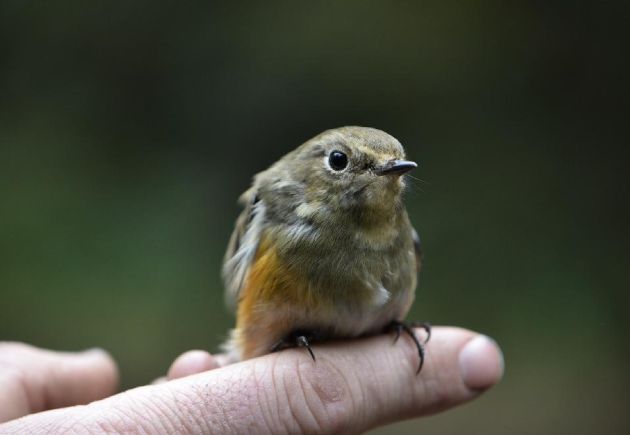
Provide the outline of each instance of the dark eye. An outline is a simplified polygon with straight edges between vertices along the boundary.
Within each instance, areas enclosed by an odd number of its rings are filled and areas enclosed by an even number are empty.
[[[342,152],[338,151],[332,151],[329,156],[328,162],[331,168],[336,171],[340,171],[346,168],[348,164],[348,159],[347,155]]]

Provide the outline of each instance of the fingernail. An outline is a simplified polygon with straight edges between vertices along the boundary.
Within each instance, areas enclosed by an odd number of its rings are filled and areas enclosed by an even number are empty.
[[[79,354],[82,358],[83,361],[101,361],[108,360],[114,362],[111,356],[108,352],[103,349],[98,347],[87,349],[83,351]]]
[[[98,355],[99,356],[108,355],[108,353],[103,349],[98,347],[94,347],[82,351],[83,355],[88,356],[94,356]]]
[[[461,351],[459,357],[460,370],[463,381],[468,388],[475,390],[481,390],[486,389],[494,385],[502,378],[504,370],[504,364],[503,355],[499,347],[495,341],[484,335],[480,335],[468,342]]]

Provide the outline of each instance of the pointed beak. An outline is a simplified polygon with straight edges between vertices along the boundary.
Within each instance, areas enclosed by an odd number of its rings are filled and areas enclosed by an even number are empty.
[[[401,160],[390,160],[382,166],[375,168],[374,172],[378,175],[394,175],[399,176],[417,167],[418,166],[415,162],[411,161]]]

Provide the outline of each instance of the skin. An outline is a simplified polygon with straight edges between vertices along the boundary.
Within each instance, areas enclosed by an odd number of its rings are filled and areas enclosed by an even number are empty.
[[[0,343],[0,434],[45,433],[205,433],[221,434],[244,433],[358,433],[391,422],[440,412],[474,399],[500,380],[503,372],[502,356],[494,341],[471,331],[450,327],[435,327],[425,367],[417,377],[412,370],[416,363],[415,348],[408,337],[400,338],[405,345],[392,346],[392,338],[383,335],[350,341],[330,342],[316,346],[318,361],[314,363],[297,350],[287,350],[227,366],[225,354],[213,356],[203,351],[187,352],[174,361],[166,378],[158,383],[115,394],[118,375],[114,361],[102,350],[76,353],[53,352],[18,343]]]
[[[225,349],[235,361],[267,354],[279,342],[292,343],[296,335],[305,335],[311,340],[358,337],[382,332],[392,321],[403,321],[413,301],[419,264],[414,242],[414,232],[402,200],[404,180],[400,172],[386,171],[406,157],[403,148],[395,138],[379,130],[362,127],[344,127],[325,132],[305,143],[256,176],[252,187],[242,197],[245,209],[239,218],[225,258],[224,275],[229,299],[237,303],[237,324]],[[331,167],[329,157],[335,150],[348,156],[348,166],[340,170]]]

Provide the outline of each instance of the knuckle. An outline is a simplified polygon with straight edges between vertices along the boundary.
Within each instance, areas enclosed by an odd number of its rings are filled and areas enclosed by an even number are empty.
[[[33,389],[27,373],[22,367],[10,364],[3,364],[0,360],[0,388],[11,398],[14,405],[19,403],[23,409],[30,413],[42,410],[44,407],[43,398],[39,395],[33,393]]]
[[[285,402],[279,401],[278,407],[285,407],[288,417],[285,421],[287,428],[292,433],[294,428],[303,433],[338,433],[346,431],[349,427],[356,410],[348,380],[344,376],[327,358],[320,358],[315,362],[298,353],[289,364],[277,364],[273,375],[276,380],[277,391],[281,390]]]
[[[27,380],[25,371],[20,367],[13,365],[9,364],[5,364],[0,361],[0,380],[5,384],[23,386],[25,385]]]

